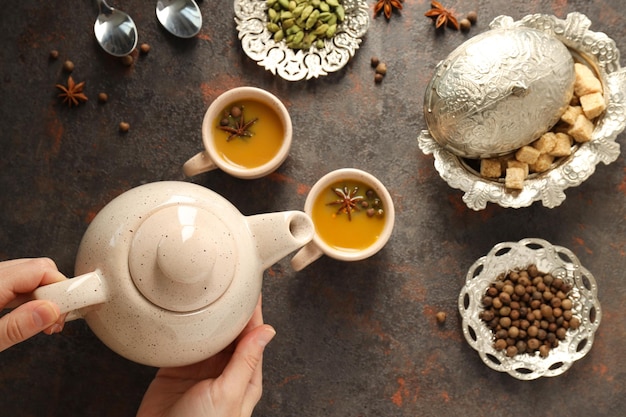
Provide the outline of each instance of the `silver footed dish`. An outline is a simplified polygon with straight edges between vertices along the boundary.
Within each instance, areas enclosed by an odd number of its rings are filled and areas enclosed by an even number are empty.
[[[566,248],[554,245],[544,240],[535,238],[527,238],[517,242],[503,242],[496,245],[484,256],[478,259],[470,268],[466,276],[466,282],[459,295],[458,306],[462,321],[463,334],[470,346],[478,352],[481,359],[487,366],[497,371],[504,372],[520,380],[530,380],[561,375],[590,351],[594,340],[594,335],[601,322],[601,309],[597,294],[598,290],[596,282],[592,274],[582,266],[576,255]],[[532,264],[536,265],[538,270],[561,279],[572,288],[568,297],[572,300],[572,312],[580,321],[580,326],[576,329],[568,329],[565,338],[555,347],[551,348],[547,357],[542,357],[538,352],[517,354],[511,357],[494,347],[495,333],[479,315],[484,309],[482,301],[486,291],[499,275],[512,271],[525,269]]]
[[[267,0],[234,0],[234,6],[236,26],[243,50],[247,56],[272,73],[288,81],[296,81],[317,78],[342,69],[356,53],[369,27],[370,21],[368,3],[364,0],[343,0],[342,4],[345,10],[345,18],[343,22],[337,25],[337,31],[333,37],[325,40],[323,48],[312,46],[307,49],[293,49],[287,46],[285,41],[275,41],[267,27],[268,21]]]

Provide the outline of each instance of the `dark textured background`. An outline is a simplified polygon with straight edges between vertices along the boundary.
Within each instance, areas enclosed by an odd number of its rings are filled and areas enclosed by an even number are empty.
[[[277,172],[260,180],[242,181],[214,171],[190,180],[215,190],[234,203],[245,214],[302,208],[308,190],[321,175],[340,167],[358,167],[375,174],[388,186],[397,207],[396,230],[385,250],[367,260],[350,264],[322,258],[298,274],[291,270],[288,256],[265,272],[263,313],[279,334],[267,349],[264,364],[264,394],[254,416],[522,416],[619,416],[626,407],[626,279],[626,172],[623,155],[610,166],[599,165],[595,174],[580,187],[567,190],[566,202],[551,210],[538,203],[524,209],[506,209],[490,204],[484,211],[470,211],[461,200],[462,192],[450,188],[436,173],[431,156],[422,155],[415,138],[423,127],[422,96],[435,64],[469,37],[487,30],[490,20],[504,13],[517,19],[535,11],[564,17],[571,11],[583,12],[592,20],[591,30],[605,32],[626,49],[626,14],[622,0],[490,1],[445,0],[459,15],[477,9],[480,21],[466,34],[450,30],[435,31],[431,21],[423,16],[430,3],[425,0],[405,0],[403,13],[374,19],[358,53],[343,70],[316,80],[291,83],[271,75],[244,55],[237,38],[231,1],[202,1],[203,29],[195,39],[176,40],[158,25],[152,2],[141,0],[114,1],[112,5],[130,13],[139,27],[140,42],[148,42],[153,50],[129,68],[104,53],[94,40],[95,1],[14,1],[0,13],[2,32],[0,39],[0,259],[51,256],[69,277],[81,237],[96,213],[115,196],[137,185],[158,180],[182,180],[181,163],[201,149],[200,125],[206,108],[223,90],[242,85],[260,86],[279,96],[290,110],[295,130],[291,155]],[[597,279],[604,316],[591,352],[561,376],[524,382],[489,369],[463,339],[456,304],[467,269],[497,242],[517,240],[537,236],[571,249]],[[61,335],[37,337],[0,354],[0,416],[133,416],[155,369],[131,363],[103,346],[82,321],[69,322]],[[67,80],[61,65],[66,58],[75,62],[74,79],[86,82],[87,103],[69,110],[58,102],[55,84]],[[376,54],[390,69],[382,84],[375,85],[369,59]],[[101,106],[95,98],[100,90],[109,93],[109,102]],[[118,133],[118,122],[125,120],[132,126],[127,134]],[[436,311],[449,314],[444,326],[436,325]],[[58,61],[47,58],[52,48],[61,51]]]

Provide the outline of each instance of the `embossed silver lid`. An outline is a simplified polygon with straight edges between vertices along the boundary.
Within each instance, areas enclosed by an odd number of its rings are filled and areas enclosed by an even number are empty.
[[[424,115],[431,135],[444,148],[460,156],[471,158],[485,158],[503,155],[530,143],[551,128],[559,119],[571,99],[575,79],[573,59],[566,46],[551,34],[527,27],[505,27],[491,30],[476,36],[461,45],[439,64],[426,90],[424,102]]]
[[[605,112],[596,120],[591,141],[575,145],[570,156],[559,160],[547,171],[540,174],[531,174],[524,182],[523,191],[513,191],[506,189],[503,179],[491,179],[482,177],[476,170],[470,167],[465,159],[451,152],[436,141],[427,130],[421,130],[418,139],[418,145],[425,154],[433,154],[435,167],[440,176],[452,187],[461,190],[465,193],[462,198],[466,205],[473,210],[483,210],[490,201],[504,207],[517,208],[529,206],[536,201],[541,201],[544,206],[552,208],[561,204],[567,198],[564,192],[567,188],[578,186],[593,174],[597,165],[601,162],[608,165],[616,160],[620,153],[620,146],[616,139],[626,126],[626,68],[620,68],[620,53],[614,41],[604,33],[589,30],[591,22],[585,15],[575,12],[567,15],[566,19],[561,19],[552,15],[540,14],[529,15],[516,22],[510,16],[500,16],[491,21],[490,28],[495,29],[508,27],[533,28],[551,34],[568,47],[572,55],[585,62],[595,70],[601,80],[604,90],[604,95],[607,106]]]

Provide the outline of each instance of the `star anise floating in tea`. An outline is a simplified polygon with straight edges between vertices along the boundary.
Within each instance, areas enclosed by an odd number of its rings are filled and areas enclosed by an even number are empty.
[[[459,31],[460,26],[458,21],[454,14],[453,10],[445,8],[442,4],[437,1],[433,0],[431,3],[431,9],[424,14],[427,18],[428,17],[432,18],[435,22],[435,27],[438,28],[446,26],[450,26]]]
[[[403,0],[378,0],[374,7],[374,18],[382,11],[387,19],[389,20],[392,15],[393,9],[401,10],[403,8],[402,4]]]
[[[233,106],[230,110],[220,122],[219,129],[224,131],[230,133],[227,139],[229,141],[237,137],[248,138],[255,134],[248,129],[259,120],[256,118],[245,122],[243,111],[243,107]]]
[[[73,106],[78,106],[80,103],[88,100],[87,96],[83,92],[85,82],[75,83],[71,75],[68,78],[67,86],[60,84],[56,84],[56,87],[62,91],[58,96],[63,99],[62,103],[67,103],[70,108]]]
[[[352,211],[360,211],[358,203],[364,199],[364,197],[360,195],[357,195],[359,188],[355,187],[351,190],[346,186],[342,188],[334,188],[333,191],[340,199],[327,204],[330,205],[338,205],[340,206],[337,212],[337,214],[343,213],[347,214],[349,220],[351,221],[352,217],[351,216]]]

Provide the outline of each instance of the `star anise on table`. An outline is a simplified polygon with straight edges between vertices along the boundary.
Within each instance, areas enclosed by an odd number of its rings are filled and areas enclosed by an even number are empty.
[[[402,3],[403,0],[378,0],[374,7],[374,16],[376,17],[380,12],[382,10],[386,18],[390,20],[394,8],[400,10],[403,8]]]
[[[56,87],[62,91],[62,92],[57,95],[63,99],[62,103],[67,103],[70,108],[74,105],[74,106],[78,106],[80,103],[88,100],[87,96],[83,92],[85,82],[75,83],[71,75],[68,78],[67,86],[60,84],[56,84]]]
[[[436,29],[442,27],[446,25],[451,26],[457,30],[461,29],[457,19],[454,15],[453,10],[445,8],[442,4],[437,1],[433,0],[431,3],[431,9],[424,14],[426,16],[432,18],[435,22]]]

